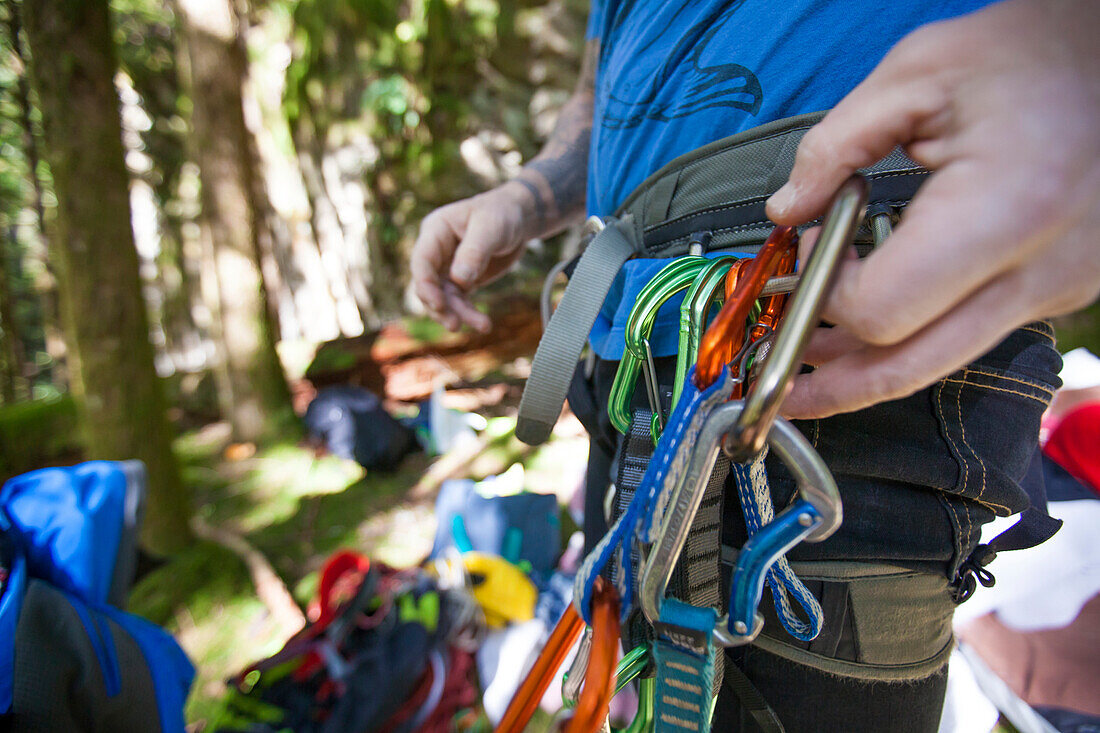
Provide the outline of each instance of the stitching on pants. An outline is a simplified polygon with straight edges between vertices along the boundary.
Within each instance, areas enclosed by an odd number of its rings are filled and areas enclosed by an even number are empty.
[[[1019,329],[1025,331],[1046,337],[1050,341],[1051,345],[1055,343],[1055,339],[1049,331],[1031,326],[1023,326]]]
[[[1054,393],[1053,389],[1026,379],[1011,376],[993,371],[985,370],[979,367],[969,366],[964,368],[964,380],[967,374],[977,376],[986,377],[994,381],[1005,381],[1012,382],[1048,395],[1052,397]],[[975,384],[975,386],[987,386],[982,384]],[[995,384],[992,388],[996,388]]]
[[[961,406],[961,396],[962,388],[960,385],[956,390],[956,399],[962,444],[977,458],[976,454],[966,439]],[[970,545],[972,523],[968,506],[963,502],[963,508],[968,520],[967,525],[965,539],[962,543],[964,550]],[[970,490],[968,478],[969,473],[967,460],[962,459],[967,468],[966,473],[967,478],[964,482],[964,492],[968,494]],[[983,473],[982,482],[984,489],[984,464],[982,468]],[[964,368],[964,377],[966,372]]]
[[[962,460],[957,447],[952,437],[943,412],[943,392],[946,387],[942,384],[936,388],[936,402],[937,410],[943,430],[945,436],[957,461],[961,464],[960,469],[965,474],[966,469],[965,464]],[[957,556],[961,556],[962,552],[961,534],[962,530],[962,525],[955,508],[951,501],[946,497],[941,495],[941,499],[955,521],[955,551]]]
[[[961,405],[961,397],[962,387],[960,386],[958,391],[959,393],[957,401],[959,413],[960,428],[963,442],[974,457],[978,461],[982,471],[981,482],[981,487],[976,497],[977,500],[981,500],[987,487],[987,478],[988,472],[981,457],[969,443],[966,437]],[[964,368],[964,381],[969,370]]]
[[[941,381],[955,384],[968,386],[1011,394],[1034,400],[1045,406],[1049,405],[1049,401],[1040,398],[1032,394],[1029,394],[1024,392],[1003,387],[999,387],[991,385],[981,384],[963,379],[953,378],[947,378]]]

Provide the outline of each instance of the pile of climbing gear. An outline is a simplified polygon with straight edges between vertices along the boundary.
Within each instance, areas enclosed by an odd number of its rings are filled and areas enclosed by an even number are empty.
[[[248,667],[229,681],[230,691],[214,731],[260,733],[290,730],[301,732],[444,731],[468,729],[461,722],[473,716],[478,697],[474,656],[477,647],[480,611],[465,592],[440,588],[430,574],[419,568],[396,570],[349,551],[339,551],[328,560],[321,573],[317,597],[310,607],[312,622],[290,639],[279,652]]]
[[[792,227],[776,227],[753,258],[688,255],[673,259],[641,290],[627,321],[624,349],[608,402],[608,419],[628,440],[650,440],[654,445],[640,481],[629,495],[616,497],[617,512],[609,530],[582,563],[575,580],[574,598],[496,730],[500,733],[520,732],[574,642],[581,641],[563,686],[564,704],[574,712],[565,731],[591,733],[607,726],[609,701],[616,691],[640,675],[638,712],[626,731],[708,731],[723,658],[720,648],[752,643],[764,626],[759,606],[767,584],[781,624],[795,639],[812,640],[821,629],[822,611],[817,600],[793,572],[783,555],[799,542],[818,542],[832,535],[843,520],[840,496],[831,474],[808,440],[778,413],[843,256],[863,219],[868,183],[856,175],[839,188],[813,250],[795,275],[798,235]],[[726,601],[691,593],[692,580],[718,573],[722,487],[727,473],[733,474],[749,538],[737,555]],[[680,311],[679,349],[671,408],[666,418],[649,339],[658,308],[674,294],[686,291]],[[787,468],[799,487],[795,499],[778,514],[772,504],[763,461],[770,450]],[[712,547],[706,573],[693,570],[685,549],[700,533]],[[650,410],[630,412],[637,379],[643,379]],[[680,594],[669,594],[677,571],[690,577],[676,584]],[[616,664],[621,636],[630,651]]]

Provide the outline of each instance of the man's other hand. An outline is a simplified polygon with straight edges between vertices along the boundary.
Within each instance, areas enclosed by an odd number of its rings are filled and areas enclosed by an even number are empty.
[[[453,331],[464,324],[484,333],[490,328],[490,320],[472,305],[468,295],[475,289],[490,282],[504,273],[519,259],[527,240],[536,235],[532,230],[534,197],[528,188],[515,182],[510,182],[484,193],[436,209],[423,220],[411,256],[411,271],[415,293],[435,318]]]

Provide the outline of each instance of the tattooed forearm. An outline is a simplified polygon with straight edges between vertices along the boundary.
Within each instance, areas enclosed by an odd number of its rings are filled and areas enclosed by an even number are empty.
[[[574,93],[563,107],[550,137],[540,153],[526,166],[516,180],[534,195],[535,213],[543,230],[558,230],[584,214],[589,147],[592,124],[595,74],[599,51],[599,41],[587,41],[580,77]]]

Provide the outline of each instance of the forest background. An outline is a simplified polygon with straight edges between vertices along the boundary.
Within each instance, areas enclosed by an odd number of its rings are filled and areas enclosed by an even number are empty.
[[[408,287],[408,257],[420,218],[433,208],[487,188],[513,175],[547,137],[577,75],[588,3],[581,0],[5,0],[0,5],[0,480],[33,468],[91,458],[141,458],[148,468],[150,495],[143,536],[145,550],[173,560],[142,582],[131,601],[135,609],[175,631],[200,666],[200,683],[188,711],[193,720],[208,715],[224,675],[278,643],[302,617],[297,607],[311,595],[319,561],[335,547],[378,537],[376,515],[398,507],[416,522],[432,496],[427,459],[377,480],[296,447],[301,436],[295,415],[320,376],[353,377],[410,404],[440,382],[466,388],[505,420],[486,432],[499,454],[488,462],[452,461],[446,470],[486,475],[520,457],[537,475],[540,458],[509,438],[508,408],[537,334],[537,306],[517,309],[514,298],[538,292],[542,272],[577,245],[575,232],[531,247],[517,273],[483,300],[506,326],[481,342],[448,337],[422,317]],[[403,394],[395,394],[393,371],[373,385],[381,353],[444,357],[509,340],[513,347],[465,369],[454,364],[405,379]],[[1062,348],[1100,344],[1100,309],[1096,306],[1058,323]],[[541,460],[547,484],[560,489],[564,452],[583,462],[583,437]],[[292,598],[271,599],[288,585]]]

